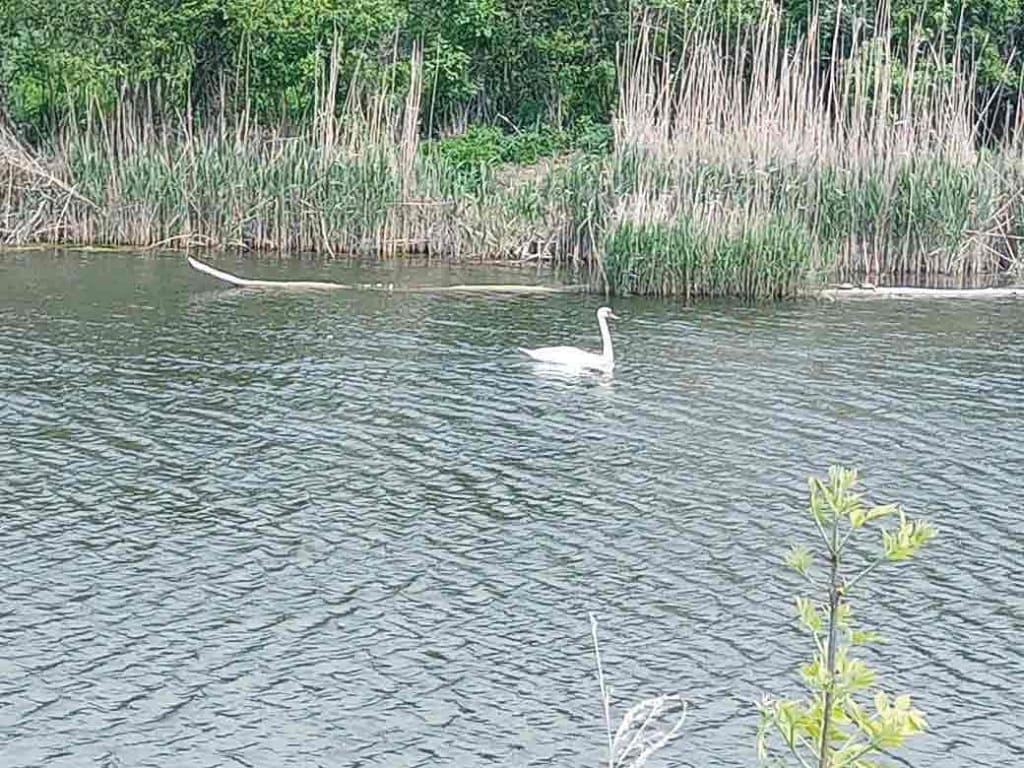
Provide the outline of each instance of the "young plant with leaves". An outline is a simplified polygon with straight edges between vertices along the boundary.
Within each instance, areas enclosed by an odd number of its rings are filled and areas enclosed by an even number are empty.
[[[832,466],[826,480],[811,478],[809,510],[820,538],[821,550],[817,559],[810,549],[797,545],[788,555],[786,563],[818,591],[819,598],[798,597],[796,603],[799,622],[811,635],[814,645],[813,659],[802,667],[801,674],[808,693],[805,699],[767,699],[762,703],[757,752],[762,762],[783,765],[791,758],[804,768],[875,768],[878,756],[902,745],[906,739],[926,729],[924,714],[912,706],[909,695],[890,696],[876,685],[875,671],[854,655],[856,647],[878,639],[877,633],[853,628],[849,600],[864,578],[881,565],[910,559],[936,532],[927,522],[910,519],[897,504],[868,505],[857,488],[858,476],[854,470]],[[869,529],[881,527],[881,545],[866,553],[858,545]],[[786,751],[779,754],[779,741]]]

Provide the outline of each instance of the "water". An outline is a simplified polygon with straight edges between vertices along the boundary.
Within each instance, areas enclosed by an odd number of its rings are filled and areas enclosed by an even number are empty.
[[[796,693],[794,668],[806,648],[790,617],[796,583],[778,564],[787,543],[803,537],[805,476],[839,460],[862,466],[878,500],[899,499],[940,526],[941,536],[916,563],[883,572],[867,586],[881,607],[860,611],[865,624],[886,627],[890,641],[870,657],[890,688],[913,691],[932,728],[901,755],[912,766],[1007,765],[1024,754],[1017,709],[1022,675],[1024,397],[1024,305],[1018,303],[879,302],[762,306],[616,301],[618,371],[613,381],[543,374],[513,352],[517,345],[596,341],[593,297],[343,293],[267,294],[226,289],[170,257],[34,253],[0,255],[0,594],[0,762],[5,766],[594,766],[604,742],[586,612],[597,612],[615,705],[657,692],[682,692],[693,706],[684,738],[664,752],[658,765],[754,765],[755,703],[764,692]],[[407,283],[489,279],[485,274],[228,261],[217,264],[254,275]]]

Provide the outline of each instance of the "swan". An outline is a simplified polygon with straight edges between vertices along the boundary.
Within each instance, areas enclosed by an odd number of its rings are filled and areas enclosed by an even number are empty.
[[[545,347],[532,349],[520,348],[521,352],[538,362],[560,365],[580,370],[593,370],[608,374],[614,370],[614,358],[611,338],[607,320],[618,318],[609,307],[600,307],[596,313],[604,348],[601,355],[574,347],[565,346]]]

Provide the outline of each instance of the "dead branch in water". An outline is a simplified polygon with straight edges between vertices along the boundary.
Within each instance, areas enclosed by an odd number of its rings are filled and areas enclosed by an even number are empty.
[[[503,284],[470,284],[430,287],[398,288],[391,284],[346,284],[334,282],[318,281],[266,280],[244,278],[214,268],[191,257],[187,257],[189,265],[197,270],[236,287],[293,290],[369,290],[410,293],[457,292],[548,294],[577,292],[583,289],[578,285],[560,287],[554,286]]]
[[[833,301],[840,299],[985,299],[1024,298],[1024,287],[1019,286],[958,289],[906,287],[834,287],[819,291],[817,297]]]
[[[303,290],[336,290],[341,289],[354,290],[357,286],[332,282],[312,281],[287,281],[265,280],[243,278],[214,268],[191,257],[186,257],[190,266],[199,271],[237,287]]]

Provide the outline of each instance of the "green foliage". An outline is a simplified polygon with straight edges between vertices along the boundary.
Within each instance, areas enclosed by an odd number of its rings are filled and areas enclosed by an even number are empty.
[[[423,144],[424,150],[427,154],[434,153],[439,157],[447,161],[456,169],[461,170],[481,165],[494,165],[501,161],[504,143],[503,133],[499,129],[489,126],[471,126],[464,133]]]
[[[372,80],[391,77],[391,62],[404,58],[413,39],[423,42],[427,133],[475,117],[492,124],[499,116],[520,127],[546,122],[561,127],[583,120],[607,123],[616,99],[615,63],[640,12],[657,12],[656,38],[670,50],[680,47],[690,27],[721,29],[732,35],[762,17],[762,0],[654,0],[641,6],[626,0],[140,0],[7,0],[0,8],[0,105],[16,122],[39,131],[91,103],[111,108],[122,88],[155,88],[167,109],[222,109],[222,86],[231,102],[256,109],[262,115],[293,120],[310,117],[317,82],[322,78],[333,44],[340,45],[339,104],[355,77]],[[777,6],[794,37],[806,31],[813,8],[820,13],[820,67],[854,54],[856,40],[882,34],[895,51],[905,53],[917,40],[933,44],[943,40],[950,61],[959,38],[964,49],[961,59],[977,62],[979,102],[1005,112],[1017,91],[1024,59],[1015,54],[1024,38],[1024,4],[1019,0],[979,0],[961,5],[940,0],[893,0],[890,27],[875,28],[875,0],[782,1]],[[950,68],[932,67],[930,76],[949,77]],[[840,46],[832,52],[834,35]]]
[[[607,126],[598,125],[589,120],[582,120],[572,128],[560,128],[541,123],[529,129],[510,132],[491,126],[475,125],[458,134],[421,143],[421,153],[440,162],[462,183],[461,188],[476,189],[495,168],[504,164],[531,165],[542,159],[570,152],[581,152],[587,154],[604,154],[611,150],[611,133]]]
[[[159,81],[167,91],[168,102],[182,103],[194,70],[186,54],[198,44],[215,2],[211,0],[174,4],[153,0],[98,2],[94,0],[69,0],[59,3],[47,0],[9,0],[0,7],[0,76],[7,93],[7,107],[16,119],[43,126],[70,104],[81,106],[93,102],[112,108],[121,84]]]
[[[849,600],[859,582],[880,565],[912,558],[936,533],[926,521],[909,519],[901,508],[894,504],[868,505],[857,488],[857,472],[840,467],[831,467],[827,480],[811,478],[809,512],[820,537],[820,556],[816,559],[804,545],[792,548],[785,560],[821,596],[796,598],[796,617],[813,642],[812,658],[799,670],[808,695],[802,699],[766,699],[762,705],[757,752],[762,760],[784,763],[786,753],[804,767],[835,768],[871,768],[881,764],[877,758],[928,727],[923,714],[912,706],[910,695],[891,696],[877,686],[876,672],[854,654],[858,646],[879,640],[877,633],[854,627]],[[855,538],[887,521],[891,525],[881,528],[881,547],[863,558],[855,548]],[[781,755],[773,748],[779,741],[786,751]]]
[[[773,16],[738,42],[734,30],[751,19],[750,3],[663,1],[658,15],[643,17],[651,38],[624,54],[616,78],[624,96],[612,124],[568,104],[589,88],[569,80],[522,77],[562,65],[558,57],[580,57],[580,77],[602,68],[618,27],[593,28],[582,46],[558,19],[579,18],[584,8],[550,0],[534,15],[511,14],[509,5],[464,0],[417,6],[402,0],[191,0],[180,7],[123,3],[102,8],[81,0],[69,29],[88,38],[74,48],[68,30],[44,16],[49,0],[16,0],[28,22],[0,13],[0,35],[16,44],[0,50],[9,106],[38,128],[35,145],[0,170],[6,189],[0,237],[7,242],[190,242],[386,254],[408,246],[438,254],[537,259],[587,267],[596,287],[616,293],[737,296],[764,299],[807,293],[828,280],[881,280],[941,274],[963,279],[1013,266],[1024,220],[1019,153],[973,148],[980,134],[962,115],[971,84],[959,80],[930,90],[893,112],[859,87],[867,71],[851,64],[827,80],[811,67],[793,70],[786,89],[764,88],[782,61],[792,59]],[[101,45],[106,25],[122,24],[127,41],[115,62]],[[523,121],[508,106],[529,101],[529,91],[542,100],[544,120]],[[672,48],[699,18],[712,23],[673,59]],[[600,13],[629,25],[619,5],[609,2]],[[190,23],[174,29],[170,19],[188,5]],[[424,44],[408,56],[410,29]],[[854,95],[834,106],[829,90]],[[42,29],[54,45],[43,46],[32,36]],[[536,31],[528,44],[511,32]]]
[[[251,103],[260,113],[274,115],[302,115],[308,113],[318,80],[323,77],[325,61],[334,42],[341,44],[341,84],[343,89],[359,68],[363,77],[371,80],[381,76],[373,46],[382,44],[405,17],[403,5],[399,0],[223,0],[219,3],[225,24],[220,32],[220,44],[233,54],[230,72],[237,75]]]

